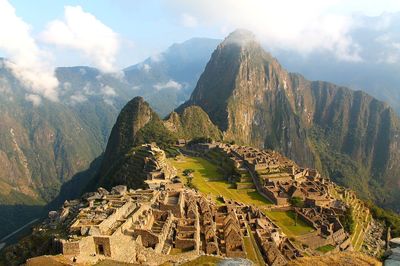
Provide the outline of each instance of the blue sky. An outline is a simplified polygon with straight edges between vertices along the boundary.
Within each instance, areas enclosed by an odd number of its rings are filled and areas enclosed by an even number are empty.
[[[347,34],[357,24],[353,14],[376,16],[386,12],[400,12],[400,0],[305,0],[301,1],[293,0],[198,0],[152,0],[148,1],[110,0],[83,1],[41,0],[34,1],[18,0],[0,0],[0,4],[9,8],[0,7],[0,51],[0,55],[17,63],[22,62],[27,67],[37,67],[45,62],[48,68],[57,66],[90,65],[108,71],[121,69],[162,51],[175,42],[182,42],[193,37],[223,38],[231,31],[237,28],[247,28],[253,31],[264,44],[272,50],[277,47],[296,51],[305,55],[315,50],[326,50],[332,52],[340,60],[358,61],[357,46]],[[10,25],[21,25],[9,32]],[[28,63],[20,58],[31,57]],[[72,26],[81,23],[82,31],[80,26]]]
[[[123,54],[119,54],[117,65],[119,67],[125,67],[142,60],[165,49],[175,42],[182,42],[193,37],[199,37],[222,38],[223,36],[219,29],[214,29],[210,27],[185,27],[182,23],[181,17],[168,7],[168,1],[133,1],[123,0],[115,1],[107,0],[85,1],[67,1],[41,0],[37,1],[15,0],[10,0],[9,3],[14,6],[17,15],[32,27],[31,31],[33,36],[37,38],[49,22],[64,17],[64,6],[81,6],[85,12],[92,14],[99,20],[117,33],[122,43]],[[68,65],[91,64],[83,59],[79,60],[74,60],[68,59],[71,51],[63,51],[67,54],[58,53],[56,61],[58,65]],[[0,55],[7,56],[3,53],[0,48]]]

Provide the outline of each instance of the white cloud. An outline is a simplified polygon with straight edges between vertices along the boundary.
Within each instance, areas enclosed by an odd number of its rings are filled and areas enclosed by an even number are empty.
[[[73,104],[80,103],[84,102],[88,100],[86,96],[82,95],[79,91],[78,93],[76,93],[70,96],[71,103]]]
[[[147,64],[143,64],[142,69],[147,73],[151,70],[151,66]]]
[[[163,83],[158,83],[153,86],[156,90],[169,89],[174,89],[178,90],[182,89],[183,85],[171,79],[167,82]]]
[[[198,26],[198,22],[197,18],[193,16],[186,13],[183,13],[181,16],[181,20],[182,24],[184,27],[188,27],[190,28]]]
[[[316,0],[293,1],[289,0],[249,0],[245,1],[231,0],[221,0],[217,1],[211,0],[196,1],[192,0],[175,0],[174,7],[179,14],[186,13],[202,19],[200,23],[223,30],[222,35],[237,28],[245,28],[254,32],[260,40],[270,49],[276,48],[294,50],[303,54],[307,54],[316,50],[332,51],[340,60],[360,61],[359,51],[360,47],[352,39],[349,32],[355,25],[352,16],[344,14],[344,12],[335,12],[334,9],[344,1],[342,0],[328,0],[324,1]]]
[[[163,60],[163,56],[162,53],[157,53],[159,54],[155,54],[150,57],[151,61],[157,63],[157,62],[161,62]]]
[[[10,61],[6,61],[5,64],[26,87],[26,89],[37,95],[40,95],[54,101],[58,101],[58,95],[57,90],[58,82],[54,75],[53,68],[44,62],[49,62],[49,56],[38,47],[36,42],[31,35],[31,26],[21,18],[17,16],[14,7],[6,0],[0,0],[0,49],[5,52]]]
[[[34,94],[26,94],[25,97],[26,100],[30,102],[36,107],[40,105],[41,103],[42,98],[38,95]]]
[[[103,86],[101,90],[101,93],[106,96],[110,96],[113,97],[117,95],[117,94],[114,89],[114,88],[111,87],[107,85],[105,86]]]
[[[107,98],[103,98],[104,103],[109,105],[113,107],[114,107],[114,103],[112,99]]]
[[[90,59],[93,64],[104,71],[110,72],[115,70],[115,58],[119,48],[119,39],[117,34],[110,28],[104,24],[93,15],[85,11],[79,6],[66,6],[64,10],[64,20],[55,20],[50,22],[45,30],[42,34],[42,39],[46,42],[58,46],[73,49],[82,52],[86,57]]]

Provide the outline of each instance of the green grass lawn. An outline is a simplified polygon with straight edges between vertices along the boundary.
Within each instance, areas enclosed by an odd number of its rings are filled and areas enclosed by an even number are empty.
[[[194,169],[192,184],[201,192],[215,196],[221,195],[227,198],[239,201],[247,204],[251,204],[259,206],[265,204],[272,204],[272,203],[259,194],[255,189],[244,189],[238,190],[231,184],[226,181],[222,173],[218,171],[218,167],[205,159],[200,157],[196,157],[178,156],[177,159],[171,158],[168,160],[178,170],[178,174],[186,184],[186,179],[183,175],[183,170],[188,169]]]
[[[321,252],[326,253],[335,249],[335,247],[331,245],[324,245],[326,246],[322,246],[316,249],[316,250]]]
[[[200,256],[200,257],[192,261],[181,264],[183,266],[190,266],[205,265],[209,266],[213,265],[217,265],[221,260],[220,258],[209,256]]]
[[[249,226],[247,224],[247,229],[249,233],[249,237],[245,237],[243,238],[245,249],[247,256],[247,258],[251,260],[256,265],[265,265],[264,259],[253,235]]]
[[[263,265],[265,264],[263,259],[262,256],[257,253],[257,250],[259,253],[258,247],[256,246],[254,246],[252,239],[249,237],[245,237],[243,238],[246,254],[247,252],[247,259],[251,260],[255,265]]]
[[[297,225],[295,225],[295,213],[292,211],[265,211],[265,214],[279,226],[287,236],[292,237],[294,237],[306,234],[313,231],[315,230],[299,217],[298,217],[297,221]]]

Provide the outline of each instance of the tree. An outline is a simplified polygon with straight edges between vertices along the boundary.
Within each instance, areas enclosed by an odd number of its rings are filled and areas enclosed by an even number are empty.
[[[183,171],[183,175],[186,176],[188,176],[192,174],[194,171],[193,169],[186,169]]]
[[[340,221],[342,224],[345,230],[351,234],[354,232],[355,225],[353,217],[353,209],[354,208],[350,207],[348,208],[347,208],[343,215],[339,217]]]
[[[295,207],[302,208],[304,207],[304,200],[303,202],[302,198],[298,197],[292,197],[290,200],[291,205]]]

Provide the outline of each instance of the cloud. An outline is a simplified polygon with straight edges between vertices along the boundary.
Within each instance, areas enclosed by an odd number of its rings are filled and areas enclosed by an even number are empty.
[[[399,38],[396,34],[382,33],[384,34],[378,36],[374,40],[380,47],[381,48],[379,54],[378,61],[379,63],[396,64],[400,63],[400,42]]]
[[[147,73],[151,70],[151,66],[148,64],[143,64],[142,69]]]
[[[191,14],[200,20],[201,24],[221,29],[221,33],[225,35],[238,28],[245,28],[254,32],[260,40],[270,49],[287,49],[306,54],[316,50],[331,51],[341,60],[354,61],[360,61],[359,51],[360,47],[351,37],[349,32],[355,25],[351,15],[332,11],[344,0],[307,0],[301,1],[283,0],[279,1],[271,0],[248,0],[244,1],[234,0],[221,0],[217,1],[209,0],[198,1],[190,0],[175,0],[173,7],[176,12],[180,14],[184,13]]]
[[[109,96],[113,97],[117,95],[117,94],[114,89],[114,88],[111,87],[107,85],[105,86],[103,86],[101,90],[101,93],[105,96]]]
[[[174,89],[178,90],[182,89],[183,85],[171,79],[167,82],[163,83],[158,83],[153,86],[156,90],[169,89]]]
[[[88,100],[86,96],[85,96],[79,92],[76,93],[70,96],[71,103],[73,104],[82,103]]]
[[[44,62],[50,61],[49,55],[40,49],[31,34],[31,26],[21,18],[17,16],[14,8],[7,0],[0,0],[0,49],[4,51],[9,60],[5,61],[5,64],[13,73],[26,87],[26,89],[33,93],[38,97],[42,96],[53,101],[58,101],[58,95],[57,90],[58,82],[54,75],[54,69]]]
[[[104,24],[93,15],[85,11],[79,6],[65,6],[64,11],[64,20],[55,20],[50,22],[42,34],[41,33],[42,40],[50,44],[75,50],[81,52],[97,67],[104,71],[109,72],[116,70],[115,65],[115,60],[119,47],[119,37],[113,30]]]
[[[186,13],[183,13],[181,16],[181,21],[183,26],[186,27],[192,28],[198,26],[198,22],[197,18],[193,16]]]
[[[40,105],[41,103],[42,98],[38,95],[34,94],[26,94],[25,97],[26,100],[30,102],[36,107]]]
[[[153,55],[150,57],[150,58],[152,62],[157,63],[163,61],[164,58],[163,57],[162,53],[158,53]]]

